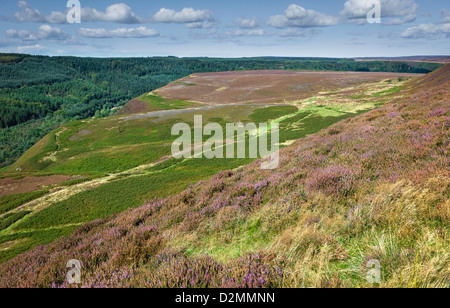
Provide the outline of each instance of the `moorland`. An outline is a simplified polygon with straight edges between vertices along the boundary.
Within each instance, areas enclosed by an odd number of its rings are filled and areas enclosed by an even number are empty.
[[[83,286],[212,287],[220,286],[275,287],[351,287],[368,286],[364,276],[365,261],[376,258],[385,264],[382,286],[449,286],[448,232],[449,214],[448,153],[449,67],[440,64],[366,61],[273,58],[225,60],[164,58],[122,61],[167,61],[182,66],[191,61],[200,67],[183,70],[172,80],[135,89],[113,104],[103,106],[101,95],[88,113],[69,116],[64,112],[86,107],[65,91],[57,94],[78,103],[66,105],[48,114],[1,130],[11,138],[22,124],[31,133],[31,124],[55,120],[48,128],[39,128],[43,136],[13,163],[3,167],[0,179],[0,286],[66,286],[64,259],[80,259],[85,269]],[[256,159],[173,159],[170,154],[171,143],[177,138],[170,133],[172,125],[181,121],[191,123],[195,114],[201,114],[206,122],[280,123],[281,168],[262,172]],[[135,82],[143,85],[149,74],[145,69]],[[97,60],[70,58],[67,63]],[[41,61],[62,61],[66,58],[45,58]],[[336,71],[298,71],[306,69],[331,69]],[[112,65],[112,59],[101,59],[105,65]],[[23,84],[19,88],[25,90],[36,86]],[[71,80],[50,82],[49,87]],[[106,91],[104,100],[109,102],[111,92]],[[110,86],[117,81],[101,82]]]

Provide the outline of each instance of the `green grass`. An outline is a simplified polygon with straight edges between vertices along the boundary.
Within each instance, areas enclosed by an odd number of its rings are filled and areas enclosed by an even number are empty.
[[[13,224],[20,220],[32,212],[30,211],[23,211],[19,212],[7,214],[2,217],[0,217],[0,231],[4,230]]]
[[[115,118],[97,119],[86,122],[79,121],[71,123],[53,133],[29,151],[24,158],[11,167],[12,171],[19,166],[28,171],[46,171],[61,174],[88,174],[121,172],[143,164],[148,164],[163,156],[170,154],[170,145],[176,138],[171,135],[171,128],[176,121],[166,121],[162,123],[155,123],[148,119],[144,119],[122,122]],[[56,142],[56,132],[59,136]]]
[[[179,164],[184,160],[183,158],[179,159],[172,158],[162,163],[156,165],[146,170],[149,172],[161,172],[169,168],[171,168]]]
[[[387,90],[381,91],[374,94],[373,93],[373,97],[377,97],[384,96],[390,94],[394,94],[399,92],[404,88],[401,86],[396,86]]]
[[[10,249],[0,249],[0,264],[13,258],[18,255],[26,252],[40,245],[48,244],[63,236],[67,236],[71,234],[78,226],[70,226],[59,229],[43,230],[35,230],[27,232],[17,233],[5,235],[0,235],[0,248],[4,245],[12,243]]]
[[[174,82],[174,84],[188,86],[195,86],[198,84],[193,83],[181,82]]]
[[[0,179],[10,178],[11,179],[22,179],[26,176],[22,174],[11,174],[7,173],[9,174],[0,174]]]
[[[174,119],[156,122],[148,118],[123,121],[116,117],[101,119],[93,119],[86,121],[76,121],[68,124],[44,138],[41,142],[25,154],[23,158],[10,168],[11,172],[20,166],[25,171],[43,171],[58,174],[84,175],[93,174],[116,173],[131,169],[140,165],[149,164],[171,153],[171,144],[178,136],[171,136],[171,127],[182,120]],[[297,111],[297,107],[283,106],[257,109],[251,114],[250,119],[257,123],[263,123]],[[211,117],[209,121],[214,121],[225,125],[225,120],[215,118],[224,110],[216,111],[218,114],[211,115],[207,109],[204,113]],[[182,122],[193,122],[190,118],[184,117]],[[235,109],[231,108],[227,112],[234,113]]]
[[[274,120],[290,114],[294,113],[298,111],[298,108],[293,106],[275,106],[273,107],[263,108],[255,110],[250,116],[250,120],[254,122],[256,124],[269,122],[270,120]]]
[[[181,163],[174,168],[166,171],[147,175],[129,177],[108,183],[88,191],[83,192],[36,213],[13,227],[13,230],[44,229],[57,226],[87,222],[122,212],[127,209],[137,207],[154,198],[163,198],[181,192],[191,184],[206,179],[222,170],[233,169],[251,162],[251,159],[217,159],[212,160],[200,159],[192,159]]]
[[[144,102],[148,103],[150,111],[163,110],[183,109],[196,106],[197,104],[193,102],[185,101],[184,100],[168,99],[164,98],[153,92],[149,94],[145,94],[137,98]],[[190,86],[195,86],[195,84],[187,84],[183,83],[183,85]]]
[[[343,112],[339,113],[333,110],[330,110],[325,107],[313,107],[299,113],[293,117],[287,119],[280,123],[280,142],[285,142],[291,140],[296,140],[310,135],[328,127],[342,120],[367,112],[367,110],[356,113],[347,113]],[[329,116],[322,116],[327,114]]]
[[[15,209],[25,204],[43,196],[49,192],[46,190],[39,190],[41,191],[26,192],[28,193],[13,194],[0,197],[0,214],[3,214],[10,211]]]
[[[58,184],[58,186],[65,187],[73,186],[76,185],[84,183],[99,178],[106,176],[108,174],[97,174],[99,175],[85,176],[71,180]]]
[[[229,230],[233,234],[233,238],[225,245],[222,240],[215,235],[207,236],[201,240],[197,247],[193,246],[184,248],[189,256],[198,256],[207,254],[219,260],[224,261],[234,258],[242,257],[247,251],[256,251],[265,247],[268,245],[275,235],[271,236],[261,229],[261,219],[258,217],[250,217],[248,220],[236,221],[233,230]]]

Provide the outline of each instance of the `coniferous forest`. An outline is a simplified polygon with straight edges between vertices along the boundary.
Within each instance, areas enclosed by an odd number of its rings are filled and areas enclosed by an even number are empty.
[[[152,58],[91,58],[35,56],[16,54],[0,54],[0,168],[12,163],[33,145],[52,130],[69,121],[95,117],[111,116],[115,107],[120,107],[130,100],[152,90],[162,87],[171,82],[197,72],[279,69],[290,70],[316,70],[418,73],[428,73],[439,68],[442,64],[389,61],[356,61],[351,59],[287,58],[250,58],[230,59],[158,57]]]

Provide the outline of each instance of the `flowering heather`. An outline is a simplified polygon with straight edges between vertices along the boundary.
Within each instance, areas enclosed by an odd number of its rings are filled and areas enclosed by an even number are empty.
[[[139,208],[82,226],[71,235],[35,249],[0,265],[0,287],[69,287],[66,281],[66,262],[73,258],[82,263],[82,287],[370,287],[365,278],[365,266],[370,259],[379,259],[384,269],[382,287],[450,287],[450,236],[448,232],[450,223],[450,141],[450,64],[440,70],[419,80],[411,81],[408,87],[381,108],[339,123],[327,129],[298,141],[282,151],[279,169],[262,171],[258,161],[237,170],[220,173],[209,180],[193,185],[179,195],[149,202]]]

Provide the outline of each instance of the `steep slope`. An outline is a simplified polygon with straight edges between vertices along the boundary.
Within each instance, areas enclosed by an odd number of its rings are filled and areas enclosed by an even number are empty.
[[[355,118],[345,120],[325,130],[300,140],[281,152],[280,167],[272,171],[261,171],[257,162],[234,171],[222,172],[209,181],[200,183],[175,196],[150,202],[139,208],[82,226],[72,235],[22,255],[0,266],[0,287],[32,286],[49,287],[67,286],[65,265],[69,259],[78,259],[82,264],[82,286],[106,287],[110,286],[185,287],[247,286],[276,287],[362,287],[372,286],[365,280],[368,260],[377,259],[382,265],[382,287],[450,287],[450,281],[450,180],[450,131],[450,64],[418,81],[412,81],[409,87],[383,107]]]

